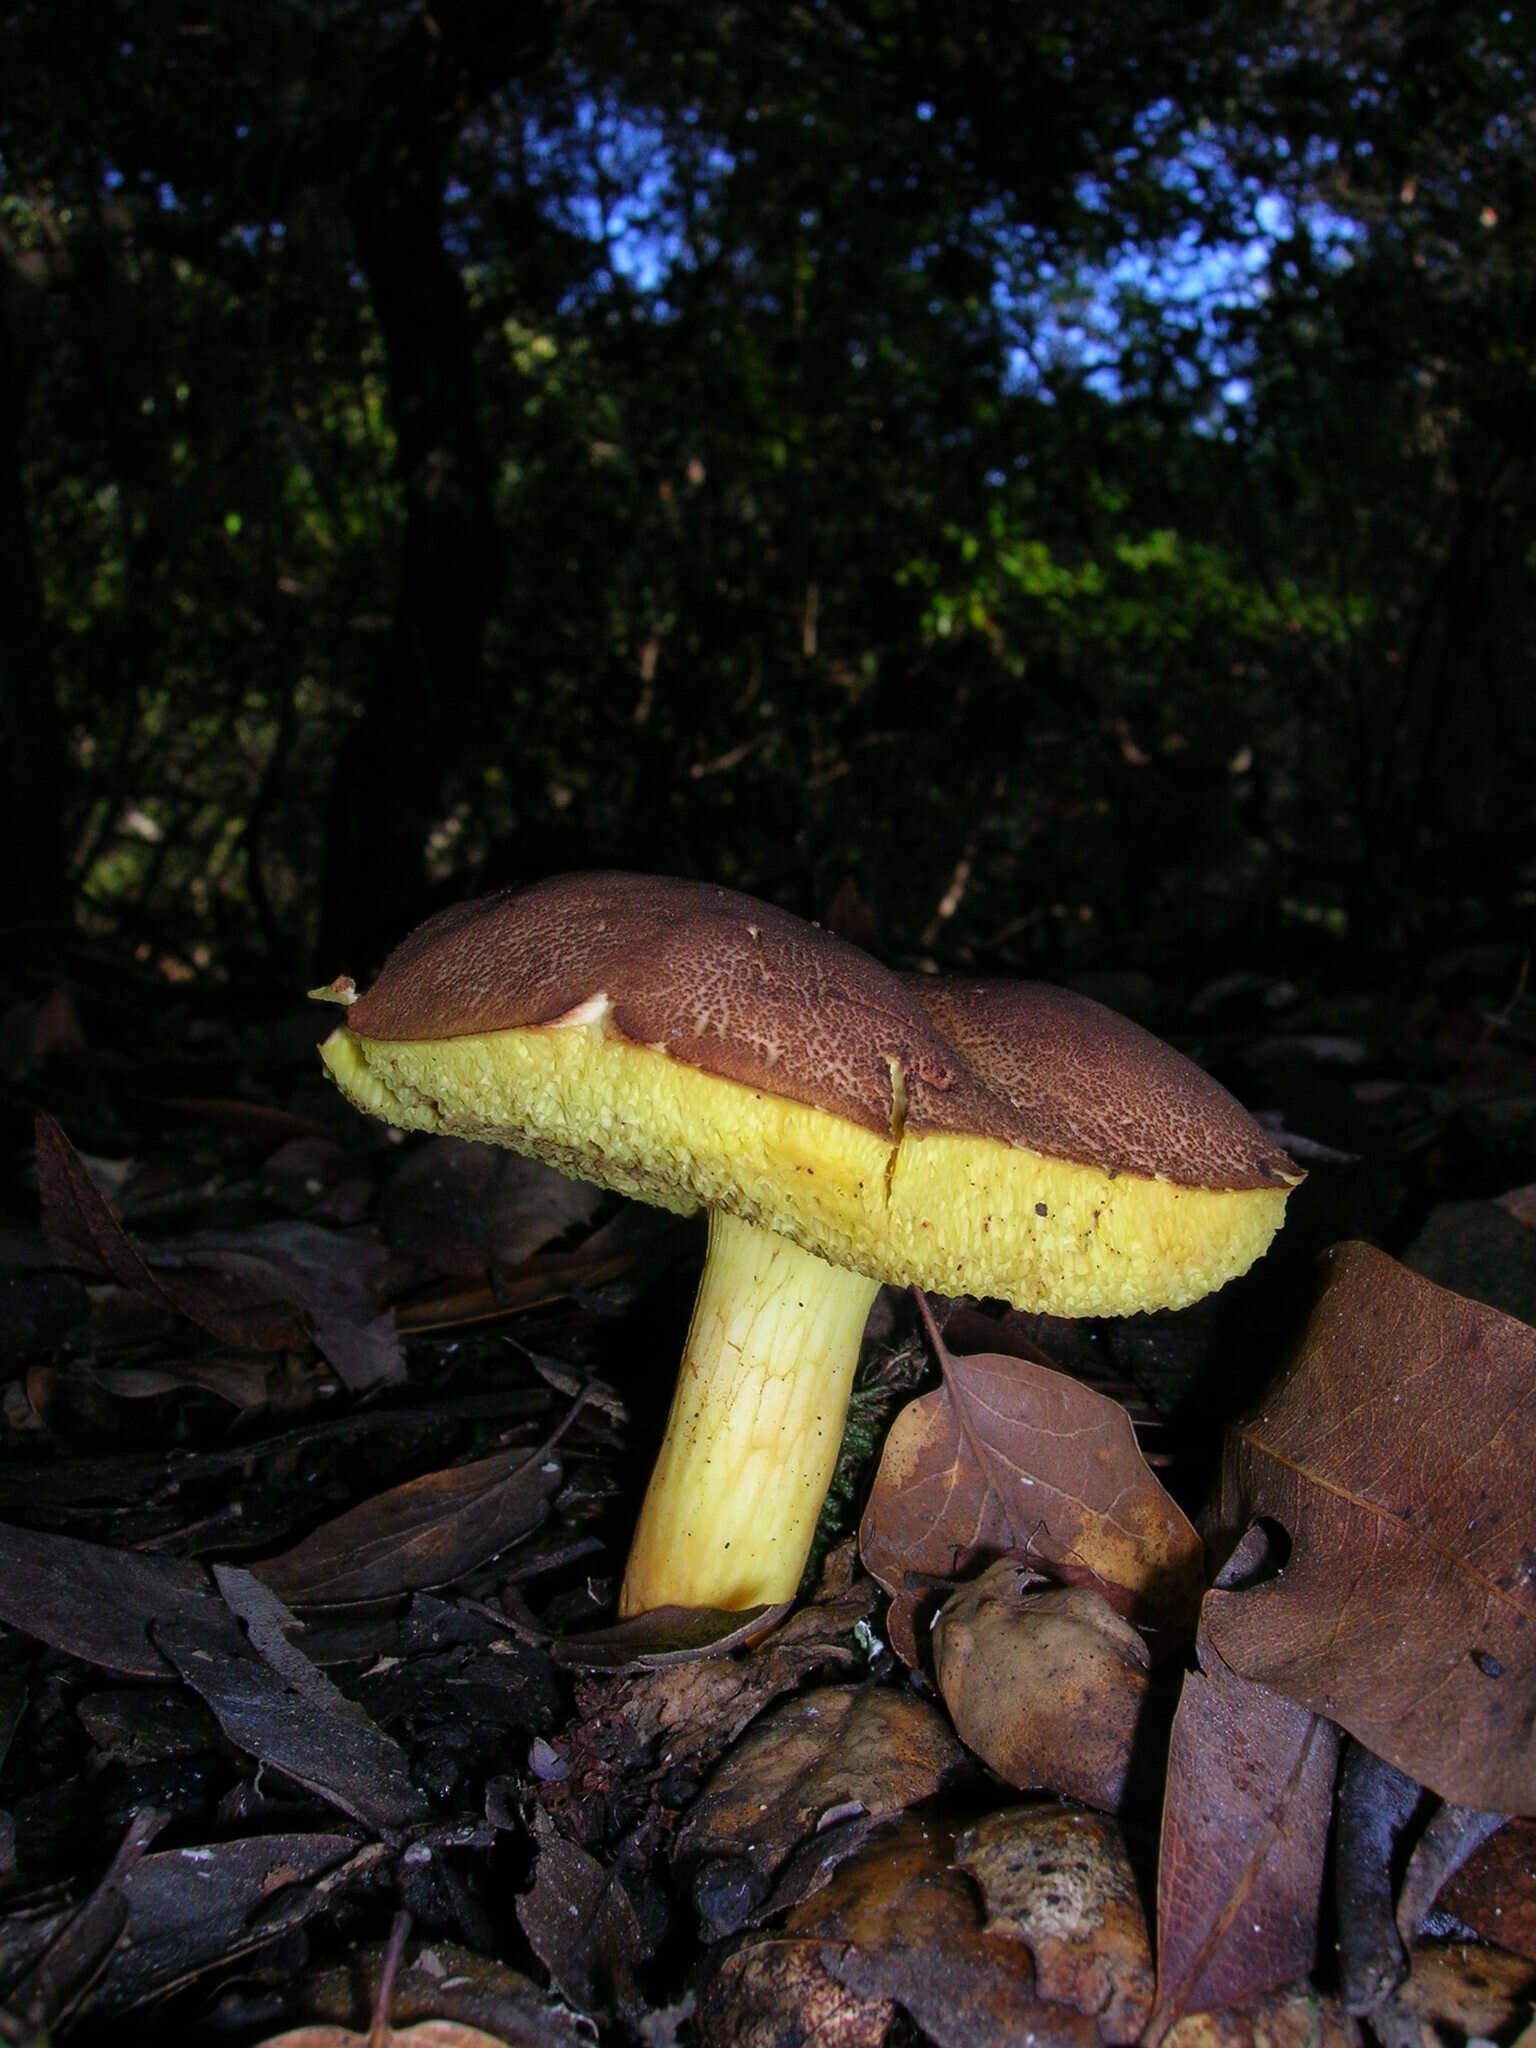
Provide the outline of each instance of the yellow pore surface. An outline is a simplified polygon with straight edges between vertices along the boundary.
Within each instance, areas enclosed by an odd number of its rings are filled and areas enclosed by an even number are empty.
[[[893,1283],[1007,1299],[1019,1307],[1067,1315],[1114,1315],[1188,1304],[1245,1270],[1266,1247],[1283,1219],[1285,1188],[1213,1192],[1057,1160],[985,1137],[905,1133],[897,1140],[798,1102],[738,1085],[606,1033],[600,1020],[431,1041],[369,1041],[341,1026],[320,1047],[327,1068],[356,1106],[395,1125],[503,1144],[571,1174],[681,1212],[715,1206],[785,1236],[829,1261]]]

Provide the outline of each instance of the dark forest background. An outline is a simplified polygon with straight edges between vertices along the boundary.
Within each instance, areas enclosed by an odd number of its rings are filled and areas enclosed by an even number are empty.
[[[892,956],[1032,967],[1368,963],[1411,976],[1430,948],[1517,942],[1535,900],[1536,82],[1527,9],[1383,0],[1024,6],[1019,0],[435,1],[429,5],[27,0],[0,7],[0,846],[8,966],[38,986],[73,958],[136,960],[141,974],[284,986],[374,966],[385,943],[436,901],[564,868],[614,863],[712,877],[875,929]]]

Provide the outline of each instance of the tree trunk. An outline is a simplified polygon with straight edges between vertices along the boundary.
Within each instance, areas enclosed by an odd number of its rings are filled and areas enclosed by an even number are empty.
[[[393,622],[367,686],[364,710],[338,751],[329,799],[319,965],[327,971],[367,972],[420,911],[427,891],[426,840],[441,808],[448,773],[472,745],[483,637],[499,582],[491,471],[476,418],[472,335],[463,284],[443,241],[444,147],[428,120],[406,114],[387,131],[350,190],[355,244],[387,351],[405,513]]]
[[[58,701],[24,481],[23,446],[28,378],[18,318],[25,287],[0,271],[0,873],[5,876],[8,953],[41,954],[69,922],[71,895],[66,869],[65,805],[69,786],[69,761],[64,723]]]

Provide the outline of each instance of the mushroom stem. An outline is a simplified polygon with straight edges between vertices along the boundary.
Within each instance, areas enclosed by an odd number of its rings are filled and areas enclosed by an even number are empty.
[[[784,1238],[714,1209],[710,1216],[708,1251],[663,1443],[647,1490],[620,1595],[620,1614],[627,1616],[666,1606],[740,1609],[794,1598],[841,1442],[861,1336],[879,1282],[835,1267]]]

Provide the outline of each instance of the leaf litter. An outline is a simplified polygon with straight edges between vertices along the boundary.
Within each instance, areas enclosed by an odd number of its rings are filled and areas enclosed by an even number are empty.
[[[903,1409],[889,1432],[860,1529],[864,1564],[892,1597],[892,1644],[908,1664],[924,1661],[917,1623],[936,1586],[960,1580],[999,1557],[1029,1562],[1052,1577],[1093,1585],[1123,1606],[1133,1619],[1176,1638],[1191,1631],[1201,1588],[1201,1544],[1194,1528],[1145,1463],[1123,1405],[1035,1359],[996,1353],[951,1353],[921,1295],[921,1310],[942,1375],[942,1386]]]
[[[1158,1994],[1148,2038],[1157,2041],[1186,2014],[1238,2005],[1309,1974],[1317,1958],[1319,1914],[1338,1748],[1337,1732],[1329,1722],[1231,1672],[1201,1636],[1199,1669],[1186,1676],[1170,1745],[1158,1869]]]
[[[949,1596],[933,1629],[935,1674],[940,1692],[959,1735],[997,1774],[1019,1790],[1045,1790],[1114,1812],[1125,1802],[1135,1746],[1148,1702],[1150,1657],[1143,1636],[1100,1594],[1087,1586],[1053,1586],[1005,1558]]]
[[[86,2040],[147,2000],[178,2016],[185,2039],[234,2012],[366,2029],[382,1911],[409,1910],[418,1928],[393,1979],[397,2031],[434,2015],[508,2039],[1132,2040],[1154,2004],[1150,1899],[1158,1860],[1134,1816],[1164,1788],[1157,1715],[1128,1723],[1126,1832],[1114,1820],[1013,1788],[1096,1796],[1072,1779],[1102,1680],[1073,1693],[1006,1649],[1029,1601],[1102,1615],[1155,1694],[1174,1685],[1204,1586],[1195,1530],[1144,1458],[1127,1410],[1104,1389],[1064,1379],[1038,1340],[1092,1363],[1093,1336],[1017,1316],[956,1310],[966,1350],[948,1349],[922,1302],[941,1383],[897,1416],[864,1512],[863,1554],[834,1549],[816,1592],[787,1613],[605,1623],[641,1468],[626,1404],[659,1283],[684,1312],[692,1251],[687,1232],[542,1185],[537,1173],[378,1147],[362,1166],[323,1127],[210,1116],[214,1144],[239,1148],[240,1172],[270,1144],[262,1186],[304,1214],[202,1224],[164,1173],[129,1231],[57,1125],[39,1127],[39,1179],[54,1247],[92,1288],[40,1323],[32,1286],[21,1296],[28,1378],[43,1404],[7,1395],[14,1453],[0,1466],[0,2010],[25,1990],[29,2009]],[[1231,1574],[1207,1597],[1198,1665],[1187,1674],[1166,1779],[1153,2040],[1349,2040],[1352,2022],[1316,1990],[1336,1719],[1285,1692],[1285,1655],[1256,1680],[1225,1661],[1212,1621],[1270,1599],[1314,1543],[1346,1564],[1350,1531],[1255,1486],[1224,1490],[1208,1525],[1218,1557],[1253,1524],[1267,1531],[1252,1584]],[[1536,1876],[1496,1804],[1472,1817],[1410,1787],[1429,1816],[1414,1849],[1383,1864],[1385,1910],[1462,1931],[1413,1944],[1392,2011],[1517,2011],[1520,1977],[1497,1962]],[[1438,1330],[1441,1376],[1486,1391],[1520,1357],[1514,1336],[1378,1255],[1367,1295],[1345,1306],[1377,1376]],[[973,1628],[995,1578],[995,1648],[975,1652],[964,1705],[953,1674],[936,1696],[922,1670],[944,1682],[927,1624],[944,1601]],[[1466,1476],[1437,1478],[1423,1416],[1371,1412],[1381,1459],[1419,1457],[1459,1509]],[[1472,1457],[1487,1510],[1521,1526],[1497,1430]],[[1311,1383],[1314,1434],[1351,1434],[1336,1375]],[[1340,1318],[1328,1292],[1291,1371],[1315,1371]],[[866,1384],[877,1389],[901,1309],[882,1308],[867,1347]],[[1371,1711],[1401,1718],[1400,1679],[1388,1661]],[[1447,1443],[1474,1447],[1482,1405],[1446,1424]]]
[[[546,1518],[565,1475],[554,1448],[583,1406],[580,1396],[551,1435],[531,1451],[521,1448],[427,1475],[368,1500],[318,1528],[282,1556],[256,1564],[255,1573],[278,1597],[300,1606],[342,1605],[392,1597],[460,1579],[533,1533]]]
[[[1263,1518],[1286,1530],[1290,1551],[1284,1570],[1253,1589],[1212,1592],[1203,1611],[1212,1646],[1229,1668],[1331,1718],[1415,1779],[1458,1804],[1505,1812],[1536,1812],[1536,1339],[1531,1327],[1421,1279],[1369,1245],[1347,1243],[1331,1255],[1328,1278],[1293,1364],[1266,1396],[1260,1412],[1230,1432],[1213,1519],[1230,1540]]]

